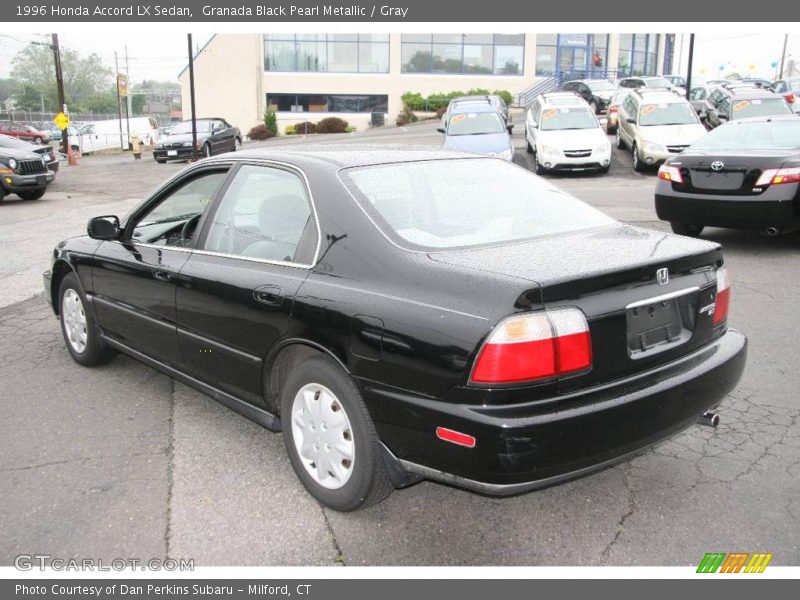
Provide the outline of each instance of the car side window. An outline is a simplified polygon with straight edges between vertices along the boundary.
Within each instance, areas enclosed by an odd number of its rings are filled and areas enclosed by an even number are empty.
[[[690,96],[692,100],[701,100],[705,99],[706,95],[706,90],[703,88],[696,88],[692,90],[692,91]]]
[[[726,116],[730,113],[730,101],[728,97],[724,97],[719,100],[717,107],[719,114]]]
[[[131,241],[168,246],[188,246],[191,239],[191,232],[183,230],[189,227],[193,230],[197,222],[220,188],[227,174],[226,169],[200,174],[170,191],[154,206],[138,217],[132,228]]]
[[[721,94],[718,89],[709,95],[708,100],[709,104],[716,108],[720,97],[721,97]]]
[[[299,176],[292,172],[280,168],[250,165],[244,165],[238,170],[214,214],[202,250],[237,256],[275,261],[309,264],[313,260],[317,242],[317,234],[312,211],[305,185]]]
[[[783,81],[777,81],[773,86],[773,90],[778,93],[783,93],[786,89],[786,83]]]

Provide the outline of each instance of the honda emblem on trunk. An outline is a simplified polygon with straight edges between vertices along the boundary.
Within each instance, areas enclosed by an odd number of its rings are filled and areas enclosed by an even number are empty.
[[[669,272],[667,268],[661,268],[656,271],[656,277],[658,285],[666,285],[669,281]]]
[[[715,161],[710,164],[712,171],[719,171],[724,168],[724,163],[721,161]]]

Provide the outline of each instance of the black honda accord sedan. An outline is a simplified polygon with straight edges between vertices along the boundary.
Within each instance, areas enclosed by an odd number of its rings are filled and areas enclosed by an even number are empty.
[[[712,226],[756,230],[769,238],[798,230],[800,226],[800,118],[794,115],[743,119],[729,122],[717,128],[678,155],[667,160],[660,168],[655,193],[656,212],[661,220],[669,221],[675,233],[698,237],[706,226]]]
[[[395,489],[427,477],[489,494],[506,495],[549,485],[613,464],[701,420],[737,383],[745,363],[746,337],[726,326],[731,284],[718,244],[622,225],[508,161],[439,150],[347,149],[242,152],[199,161],[172,178],[121,221],[110,215],[90,220],[87,236],[58,243],[44,282],[72,356],[80,365],[99,365],[119,350],[201,391],[273,431],[281,430],[293,467],[308,491],[325,505],[344,512],[377,503]]]

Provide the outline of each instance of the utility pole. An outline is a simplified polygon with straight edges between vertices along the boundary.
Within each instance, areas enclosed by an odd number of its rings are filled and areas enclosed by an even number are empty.
[[[693,64],[694,43],[695,35],[696,34],[692,33],[689,39],[688,62],[688,69],[686,81],[686,88],[685,93],[687,101],[690,99]]]
[[[65,98],[62,67],[58,37],[58,34],[51,34],[52,44],[52,48],[54,55],[56,78],[59,106],[59,111],[67,114],[67,108]],[[62,129],[62,146],[64,154],[69,154],[68,128]]]
[[[125,50],[125,66],[127,82],[126,98],[126,128],[128,139],[129,146],[131,142],[130,133],[130,114],[132,103],[130,92],[130,84],[129,65],[127,43],[124,48]]]
[[[784,75],[784,66],[786,55],[787,46],[788,40],[788,34],[785,34],[780,65],[780,72],[779,79],[783,79]]]
[[[121,99],[119,85],[119,69],[118,56],[116,51],[114,51],[115,65],[115,77],[117,97],[118,118],[119,124],[120,146],[122,150],[124,150],[123,133],[122,120],[121,103]]]
[[[197,160],[197,138],[196,115],[195,93],[193,55],[192,33],[187,33],[189,68],[190,98],[192,129],[192,151],[193,160]]]

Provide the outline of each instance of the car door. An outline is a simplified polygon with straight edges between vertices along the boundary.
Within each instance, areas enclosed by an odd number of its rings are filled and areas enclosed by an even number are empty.
[[[119,240],[103,242],[97,250],[92,267],[93,287],[93,303],[98,323],[107,335],[128,346],[166,364],[174,366],[181,363],[176,330],[176,284],[179,271],[190,255],[192,225],[197,223],[211,203],[226,177],[229,165],[195,168],[169,184],[133,213],[127,221]]]
[[[578,85],[577,90],[580,96],[587,102],[592,102],[592,93],[590,89],[587,85],[581,83]]]
[[[212,121],[212,134],[210,140],[213,153],[216,154],[227,152],[232,149],[231,129],[221,120],[216,119]]]
[[[247,163],[239,166],[204,225],[197,246],[180,272],[177,294],[178,337],[185,371],[198,379],[256,405],[264,405],[263,386],[264,362],[269,351],[289,330],[293,300],[315,259],[318,243],[316,219],[304,178],[295,170],[272,164]]]
[[[618,125],[618,129],[620,137],[626,144],[630,144],[632,139],[632,125],[628,119],[635,118],[636,112],[636,106],[630,94],[625,97],[618,110],[619,114]]]

